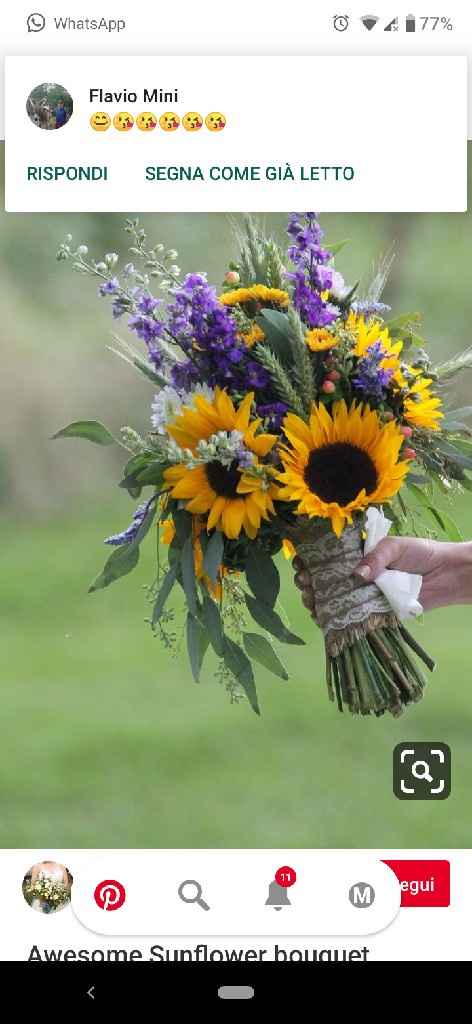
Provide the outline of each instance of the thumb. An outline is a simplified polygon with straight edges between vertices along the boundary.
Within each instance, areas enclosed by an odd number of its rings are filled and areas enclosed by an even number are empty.
[[[401,546],[398,538],[386,538],[381,541],[370,554],[366,556],[358,566],[354,569],[353,574],[361,578],[366,582],[376,579],[385,569],[399,558],[401,551]]]

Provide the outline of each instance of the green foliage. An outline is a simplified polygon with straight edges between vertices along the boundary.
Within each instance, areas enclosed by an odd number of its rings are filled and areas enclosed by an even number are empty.
[[[403,341],[405,346],[413,345],[421,347],[425,344],[424,339],[413,330],[415,325],[421,323],[422,319],[420,312],[409,312],[386,321],[386,325],[392,338]]]
[[[258,600],[273,608],[278,598],[280,587],[280,578],[278,570],[273,560],[260,544],[256,542],[252,546],[246,565],[246,577],[248,584],[254,595]]]
[[[440,530],[445,534],[450,541],[462,541],[463,538],[459,529],[455,522],[449,514],[442,509],[438,509],[432,502],[432,497],[426,493],[418,486],[411,481],[407,481],[409,491],[424,511],[431,517],[434,526],[439,526]]]
[[[293,362],[293,354],[290,336],[290,328],[287,315],[278,310],[270,309],[264,309],[256,318],[256,322],[264,332],[266,339],[264,343],[265,347],[269,347],[284,367],[292,366]]]
[[[98,421],[90,420],[82,420],[80,421],[74,421],[54,434],[51,439],[70,438],[81,438],[102,446],[108,446],[117,443],[114,437],[103,424]]]
[[[259,634],[248,632],[243,632],[243,639],[245,650],[250,659],[257,662],[274,674],[285,681],[289,678],[287,671],[274,650],[267,638]]]
[[[193,537],[191,535],[186,538],[182,551],[181,563],[182,579],[186,599],[188,608],[193,616],[197,616],[198,612],[198,601],[195,574]]]
[[[193,677],[197,684],[200,680],[200,673],[206,651],[209,643],[208,638],[199,620],[188,611],[186,623],[186,634],[188,655]]]
[[[149,507],[145,518],[133,540],[116,548],[107,561],[102,571],[89,588],[89,593],[105,588],[122,577],[130,573],[136,566],[139,560],[140,545],[152,525],[155,514],[155,503]]]
[[[298,380],[298,384],[304,408],[306,414],[310,413],[312,404],[315,397],[315,385],[313,368],[308,347],[305,340],[305,330],[298,314],[295,310],[289,309],[288,318],[290,329],[290,337],[294,362]]]
[[[205,594],[202,607],[202,621],[213,649],[218,657],[224,657],[225,638],[223,625],[219,609],[215,601],[209,596]]]
[[[179,568],[179,564],[177,560],[169,569],[164,578],[159,589],[155,602],[151,621],[153,626],[159,621],[164,611],[166,603],[177,579]]]
[[[290,409],[302,417],[304,414],[303,405],[297,392],[291,383],[288,374],[277,356],[271,351],[269,347],[263,344],[258,344],[253,347],[253,352],[258,361],[264,366],[271,376],[274,388],[278,396],[282,401],[286,402]]]
[[[259,715],[260,711],[255,684],[254,675],[251,663],[249,659],[241,647],[234,641],[226,636],[225,640],[224,657],[224,663],[236,679],[241,686],[245,693],[253,710]]]
[[[134,498],[139,497],[143,486],[150,485],[160,488],[163,483],[163,476],[165,465],[156,459],[155,454],[148,452],[140,452],[132,457],[128,462],[124,468],[123,477],[119,484],[120,488],[126,489]]]
[[[211,536],[204,552],[203,565],[203,572],[214,582],[216,582],[219,568],[223,561],[224,547],[224,539],[221,531],[215,530]]]
[[[256,623],[272,635],[282,642],[289,644],[300,645],[304,645],[304,641],[287,629],[278,614],[265,603],[247,594],[245,597],[247,607],[252,617]]]

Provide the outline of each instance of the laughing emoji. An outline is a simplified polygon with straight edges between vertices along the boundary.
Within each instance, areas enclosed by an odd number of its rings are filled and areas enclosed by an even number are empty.
[[[212,112],[207,115],[205,119],[205,123],[208,129],[213,132],[217,132],[222,130],[226,124],[226,117],[220,112]]]
[[[102,132],[107,131],[111,124],[111,119],[106,112],[101,111],[93,114],[90,118],[90,125],[95,131]]]
[[[159,120],[160,128],[167,132],[171,132],[174,131],[179,127],[180,123],[180,119],[176,113],[172,112],[167,112],[162,114]]]
[[[114,116],[113,121],[114,126],[118,131],[123,132],[129,131],[133,127],[134,121],[132,115],[127,112],[119,112]]]
[[[187,112],[183,118],[182,122],[183,126],[186,130],[191,132],[198,131],[203,125],[203,119],[201,115],[197,112]]]
[[[157,120],[154,114],[149,112],[142,112],[137,116],[136,121],[136,127],[142,131],[151,131],[155,129],[157,125]]]

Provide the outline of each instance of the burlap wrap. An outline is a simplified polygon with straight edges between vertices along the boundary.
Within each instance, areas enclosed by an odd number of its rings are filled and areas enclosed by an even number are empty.
[[[398,625],[396,617],[387,601],[375,584],[366,584],[358,577],[351,575],[362,558],[362,540],[359,525],[346,526],[341,536],[337,539],[328,521],[311,520],[307,517],[299,517],[289,533],[298,553],[310,574],[316,602],[316,619],[324,634],[328,653],[334,657],[360,637],[380,627]]]

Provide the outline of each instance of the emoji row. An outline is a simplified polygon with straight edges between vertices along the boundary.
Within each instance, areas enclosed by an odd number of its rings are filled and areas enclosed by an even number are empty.
[[[181,125],[186,131],[193,132],[200,130],[205,123],[208,130],[215,132],[221,131],[226,126],[226,116],[220,112],[210,112],[204,119],[200,113],[194,111],[188,112],[181,118],[175,112],[165,112],[158,118],[153,112],[143,112],[134,117],[129,112],[123,111],[116,113],[112,119],[105,111],[97,111],[90,118],[90,125],[95,131],[102,132],[107,131],[112,123],[116,130],[123,132],[131,130],[135,124],[138,129],[145,132],[153,131],[158,125],[164,132],[172,132],[178,129]]]

